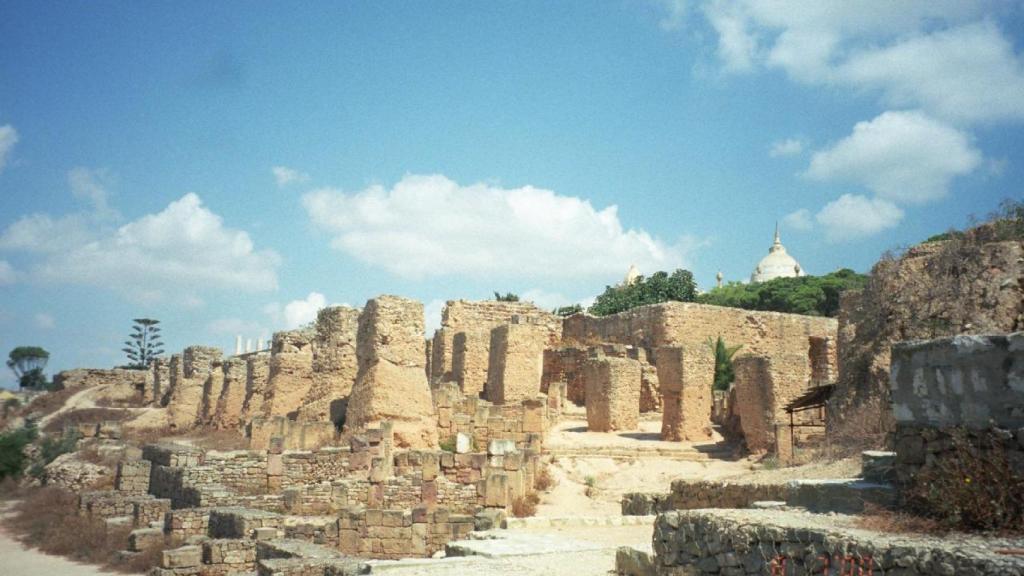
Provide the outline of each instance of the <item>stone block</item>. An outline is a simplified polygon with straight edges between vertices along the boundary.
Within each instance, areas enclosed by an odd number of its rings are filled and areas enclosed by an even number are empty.
[[[588,427],[589,431],[603,432],[636,429],[639,421],[642,371],[641,365],[638,361],[626,358],[600,357],[587,360],[584,365],[584,378],[586,389],[586,404]]]
[[[469,453],[472,449],[472,438],[469,436],[460,432],[456,434],[456,453],[461,454]]]
[[[161,567],[166,569],[195,567],[200,565],[202,560],[202,547],[194,545],[188,545],[175,549],[163,551],[161,561]]]

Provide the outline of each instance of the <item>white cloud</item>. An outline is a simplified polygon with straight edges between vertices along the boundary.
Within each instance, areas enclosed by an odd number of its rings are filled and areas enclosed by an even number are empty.
[[[275,325],[283,325],[285,330],[292,330],[315,321],[318,311],[328,306],[326,297],[322,294],[317,292],[310,292],[305,299],[295,299],[283,305],[276,303],[270,303],[264,307],[264,312],[268,314]]]
[[[33,321],[36,327],[45,330],[51,329],[55,327],[55,319],[50,313],[38,313],[33,316]]]
[[[993,21],[993,14],[1001,10],[997,3],[957,0],[870,0],[854,2],[843,0],[741,0],[733,2],[710,0],[703,5],[703,14],[718,36],[717,53],[725,71],[742,72],[769,67],[782,69],[797,82],[850,88],[879,94],[892,106],[921,108],[936,116],[956,122],[1024,120],[1024,65],[1010,41]]]
[[[0,286],[10,285],[17,281],[17,273],[7,260],[0,260]]]
[[[11,224],[0,236],[0,249],[37,253],[40,258],[30,267],[30,276],[37,281],[92,285],[113,288],[142,301],[158,301],[173,293],[185,304],[197,303],[196,293],[211,289],[253,291],[274,290],[277,286],[276,270],[281,258],[272,250],[256,250],[247,232],[226,228],[220,216],[207,209],[197,195],[190,193],[169,204],[162,212],[147,215],[116,228],[106,227],[85,215],[72,215],[56,219],[44,214],[26,216]]]
[[[282,188],[292,184],[298,184],[306,182],[310,179],[310,175],[285,166],[275,166],[270,169],[276,181],[277,186]]]
[[[567,278],[618,276],[630,262],[649,270],[669,270],[684,265],[692,244],[685,240],[669,245],[641,230],[623,229],[615,205],[596,211],[588,201],[528,186],[511,190],[485,184],[460,185],[441,175],[407,175],[390,190],[378,185],[351,194],[332,189],[314,190],[302,198],[309,217],[316,226],[333,236],[331,246],[362,261],[382,267],[399,276],[411,278],[445,275],[462,275],[474,277]]]
[[[845,194],[838,199],[828,204],[819,211],[815,218],[825,231],[827,240],[834,243],[864,238],[897,226],[903,217],[903,211],[889,201],[877,198],[871,199],[858,195]]]
[[[0,126],[0,172],[1,174],[6,166],[8,156],[15,145],[19,140],[18,133],[13,126],[9,125]]]
[[[73,196],[77,198],[87,200],[91,205],[95,214],[99,217],[118,217],[117,213],[108,206],[109,194],[108,189],[113,182],[113,176],[105,169],[91,169],[83,167],[77,167],[68,172],[68,180]]]
[[[772,143],[769,150],[770,157],[786,157],[795,156],[801,154],[804,146],[801,140],[794,138],[777,141]]]
[[[805,175],[815,180],[826,181],[833,180],[862,183],[882,198],[901,203],[920,203],[945,197],[952,178],[970,173],[978,167],[983,157],[963,132],[916,111],[899,112],[886,112],[872,120],[858,123],[850,135],[829,148],[815,153]]]
[[[427,337],[431,337],[436,330],[440,328],[441,324],[443,310],[446,304],[446,300],[434,299],[424,305],[425,323],[425,332]]]
[[[813,229],[813,224],[810,211],[804,208],[801,208],[783,217],[782,222],[783,228],[801,231],[807,231]]]
[[[219,318],[212,321],[207,325],[207,330],[213,334],[241,335],[251,337],[262,337],[266,336],[268,332],[263,326],[256,322],[242,319],[241,318]]]

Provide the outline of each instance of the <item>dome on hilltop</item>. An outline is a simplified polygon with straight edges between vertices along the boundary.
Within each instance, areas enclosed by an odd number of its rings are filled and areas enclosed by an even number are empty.
[[[805,272],[797,261],[789,255],[780,240],[778,226],[776,225],[775,237],[769,252],[759,263],[751,275],[751,282],[763,282],[782,277],[797,277],[804,276]]]

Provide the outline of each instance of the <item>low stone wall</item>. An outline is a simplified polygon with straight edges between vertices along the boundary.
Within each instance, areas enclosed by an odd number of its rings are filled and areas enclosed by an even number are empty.
[[[355,508],[344,512],[339,516],[340,539],[339,548],[343,553],[358,556],[378,558],[394,558],[427,557],[442,549],[448,541],[464,538],[475,528],[473,516],[450,514],[446,508],[429,509],[425,507],[418,507],[410,511]]]
[[[744,482],[712,481],[674,480],[669,493],[629,493],[624,495],[621,503],[623,515],[649,515],[670,510],[684,510],[706,508],[747,508],[757,501],[785,501],[789,493],[788,484],[764,484]]]
[[[789,511],[741,510],[692,510],[667,512],[659,515],[655,523],[653,546],[655,554],[653,565],[659,574],[720,575],[784,574],[798,576],[817,574],[862,574],[917,576],[945,575],[1008,576],[1024,574],[1024,556],[999,552],[1003,550],[1021,549],[1024,539],[1006,539],[959,535],[955,539],[878,533],[856,528],[855,517],[840,515],[823,515]]]

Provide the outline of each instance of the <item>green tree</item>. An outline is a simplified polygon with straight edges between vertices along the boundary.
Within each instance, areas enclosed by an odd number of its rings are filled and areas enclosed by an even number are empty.
[[[10,351],[7,365],[15,374],[19,382],[19,387],[27,389],[43,389],[47,387],[47,382],[44,371],[49,358],[49,352],[39,346],[21,346]]]
[[[696,284],[690,271],[677,268],[671,275],[663,271],[656,272],[648,278],[641,276],[633,283],[617,286],[607,286],[604,292],[597,297],[593,305],[588,309],[589,313],[598,316],[606,316],[641,306],[670,301],[690,302],[695,300],[697,293]]]
[[[19,477],[23,472],[28,460],[25,449],[37,436],[37,432],[34,426],[28,426],[4,433],[0,433],[0,480],[10,477]]]
[[[572,305],[559,307],[553,310],[553,313],[559,316],[566,317],[571,316],[575,314],[583,312],[583,308],[582,305],[577,303]]]
[[[131,362],[127,367],[135,369],[147,369],[156,357],[164,352],[160,334],[159,320],[144,318],[133,319],[132,331],[123,349]]]
[[[868,277],[848,269],[842,269],[823,276],[808,276],[774,279],[766,282],[745,284],[734,282],[713,289],[697,298],[700,303],[747,309],[833,317],[838,314],[840,295],[843,291],[862,289],[866,284]]]
[[[509,292],[504,294],[494,291],[494,297],[496,301],[507,302],[518,302],[521,300],[517,294]]]
[[[722,336],[720,334],[716,340],[713,340],[709,337],[706,343],[715,355],[715,369],[713,386],[713,390],[727,391],[735,378],[734,370],[732,362],[732,358],[743,345],[739,345],[731,347],[727,346]]]

